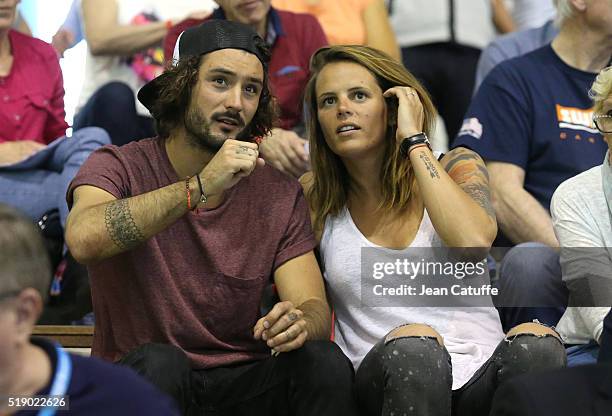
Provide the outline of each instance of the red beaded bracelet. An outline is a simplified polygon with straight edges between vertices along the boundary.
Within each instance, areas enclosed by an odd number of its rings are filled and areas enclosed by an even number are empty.
[[[190,212],[192,210],[191,201],[191,193],[189,183],[190,179],[188,176],[186,179],[186,183],[187,201],[187,207]]]

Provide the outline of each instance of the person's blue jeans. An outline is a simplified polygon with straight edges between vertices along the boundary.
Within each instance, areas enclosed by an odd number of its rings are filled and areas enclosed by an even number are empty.
[[[100,147],[110,143],[109,135],[103,130],[98,128],[86,128],[74,133],[72,137],[65,137],[58,139],[44,149],[22,162],[8,166],[0,167],[0,201],[21,210],[25,214],[35,220],[39,219],[43,214],[53,209],[59,209],[62,227],[64,227],[68,213],[68,209],[66,201],[66,193],[69,185],[81,166],[93,151]]]
[[[75,131],[88,127],[98,127],[104,129],[109,135],[113,144],[120,146],[136,140],[156,136],[155,127],[153,118],[139,115],[136,109],[136,103],[133,90],[125,83],[114,81],[101,86],[90,98],[75,116],[73,127]]]
[[[568,301],[569,293],[562,279],[561,267],[559,261],[559,253],[544,244],[532,242],[517,245],[508,251],[502,261],[498,273],[499,278],[495,284],[500,294],[493,299],[498,310],[504,331],[508,331],[519,324],[536,320],[548,326],[555,326],[565,311]]]
[[[567,366],[570,367],[593,364],[597,363],[599,353],[600,349],[599,344],[595,341],[591,341],[590,343],[582,345],[578,345],[566,346],[567,360]]]

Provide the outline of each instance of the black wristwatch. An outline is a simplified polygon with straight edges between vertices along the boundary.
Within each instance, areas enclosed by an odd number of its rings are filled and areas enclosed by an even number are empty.
[[[414,146],[420,144],[426,144],[431,150],[431,146],[427,136],[424,132],[422,132],[417,134],[403,139],[403,140],[400,146],[400,153],[405,157],[407,157],[410,149]]]

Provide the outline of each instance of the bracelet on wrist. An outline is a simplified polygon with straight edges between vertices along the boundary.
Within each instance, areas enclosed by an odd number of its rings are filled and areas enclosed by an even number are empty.
[[[196,174],[197,181],[200,193],[200,197],[199,202],[205,204],[207,201],[207,197],[204,190],[204,186],[203,185],[200,177],[199,174]]]
[[[408,157],[410,150],[415,146],[423,144],[427,146],[431,149],[431,147],[427,135],[423,132],[419,133],[403,139],[400,145],[400,152],[404,157]]]

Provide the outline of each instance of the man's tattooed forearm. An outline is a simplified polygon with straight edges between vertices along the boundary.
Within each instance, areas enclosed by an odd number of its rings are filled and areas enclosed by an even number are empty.
[[[490,191],[487,185],[483,184],[478,184],[474,183],[467,185],[463,185],[462,188],[473,200],[485,210],[488,215],[494,219],[496,218],[494,210],[491,203],[491,198]]]
[[[440,179],[439,173],[438,172],[435,166],[431,160],[427,155],[428,154],[421,153],[419,157],[423,162],[425,166],[429,172],[431,178],[435,178]]]
[[[105,221],[107,232],[114,243],[121,249],[129,249],[138,245],[144,240],[144,236],[137,226],[132,216],[127,200],[118,200],[108,204],[105,210]]]

